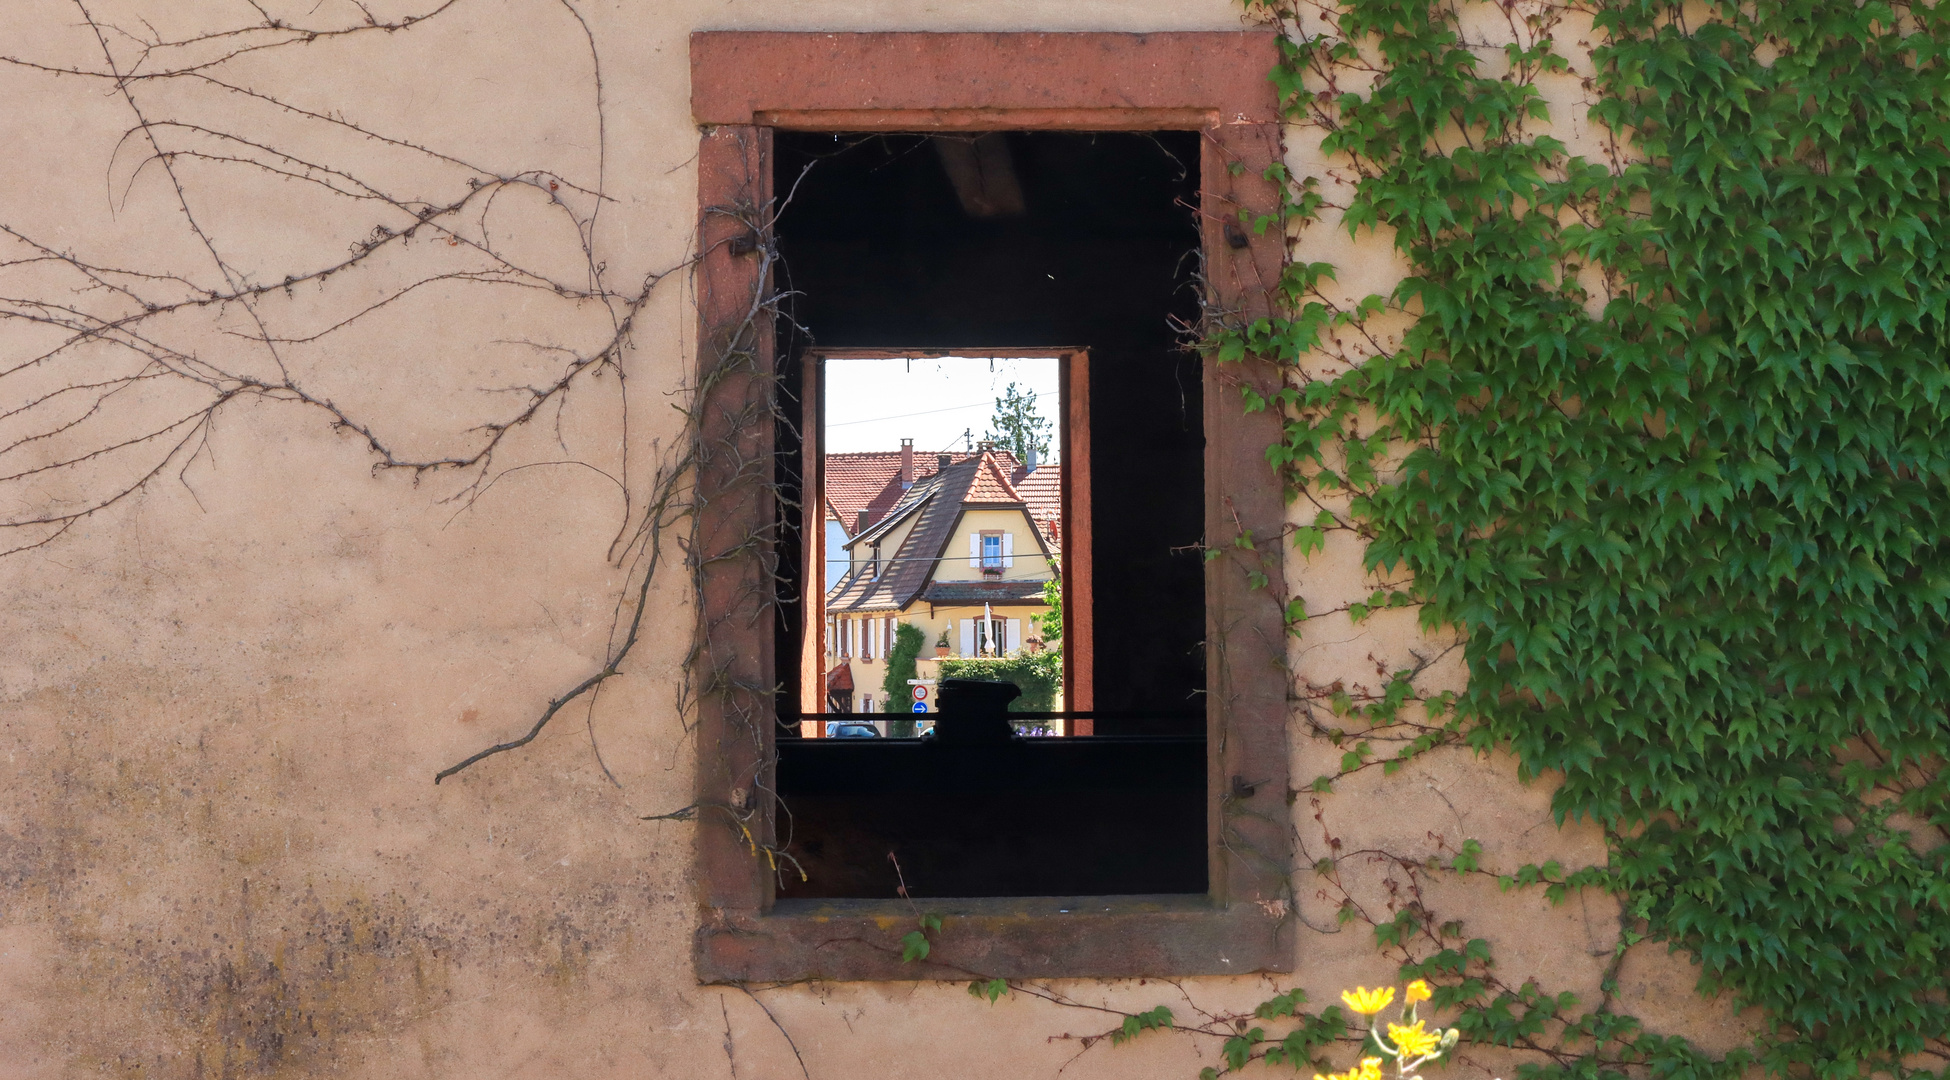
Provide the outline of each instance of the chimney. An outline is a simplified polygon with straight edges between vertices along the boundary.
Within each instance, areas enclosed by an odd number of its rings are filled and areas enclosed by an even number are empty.
[[[913,439],[901,439],[900,448],[900,482],[903,490],[910,488],[915,479],[914,468]]]
[[[857,527],[855,530],[855,535],[865,532],[872,521],[870,511],[863,509],[857,513]]]
[[[985,454],[994,452],[995,444],[993,440],[984,439],[978,442],[977,447],[978,452]]]
[[[945,453],[937,454],[937,471],[944,471],[951,465],[951,456]]]
[[[1035,471],[1039,464],[1039,455],[1036,447],[1033,443],[1027,447],[1026,456],[1026,460],[1024,463],[1026,475]]]

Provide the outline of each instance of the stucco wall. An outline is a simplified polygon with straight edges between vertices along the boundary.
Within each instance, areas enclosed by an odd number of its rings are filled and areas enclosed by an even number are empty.
[[[979,565],[970,565],[971,536],[990,531],[1007,533],[1011,536],[1012,552],[1004,561],[1001,578],[1007,580],[1047,580],[1050,575],[1048,560],[1041,554],[1033,524],[1026,513],[1018,510],[992,510],[973,509],[964,511],[943,551],[943,562],[936,573],[936,580],[985,580],[984,572]]]
[[[796,1076],[831,1077],[970,1076],[1186,1077],[1213,1061],[1214,1046],[1159,1036],[1122,1049],[1051,1038],[1113,1027],[1102,1015],[1016,996],[990,1007],[951,983],[701,988],[690,971],[692,822],[639,820],[689,803],[692,767],[678,696],[689,617],[683,576],[669,573],[648,594],[648,640],[592,703],[565,711],[535,743],[435,787],[435,771],[525,728],[551,697],[599,665],[631,566],[610,551],[672,441],[696,322],[681,272],[650,290],[621,371],[587,376],[541,418],[510,433],[482,491],[469,473],[377,470],[366,441],[311,404],[239,396],[161,479],[41,547],[0,561],[0,1076]],[[650,4],[459,0],[423,24],[249,53],[210,70],[247,89],[508,174],[539,168],[607,194],[594,229],[595,259],[628,287],[684,263],[695,221],[695,130],[689,115],[686,37],[693,29],[1225,29],[1240,25],[1231,0],[660,1]],[[268,284],[339,259],[384,219],[372,202],[211,159],[149,162],[129,104],[104,80],[0,63],[0,222],[87,261],[221,284],[211,249],[236,279]],[[609,308],[557,292],[452,280],[418,289],[353,326],[279,352],[293,377],[411,456],[464,454],[528,387],[560,374],[559,348],[588,350],[614,332]],[[1510,762],[1447,753],[1386,779],[1374,770],[1294,809],[1302,843],[1385,847],[1414,856],[1475,836],[1495,863],[1602,857],[1595,831],[1551,825],[1544,785],[1518,786]],[[133,83],[143,114],[251,133],[401,195],[454,200],[462,170],[204,81]],[[1498,941],[1504,977],[1592,995],[1616,934],[1615,913],[1596,897],[1556,908],[1482,884],[1442,885],[1430,903]],[[125,71],[150,39],[181,39],[259,23],[251,5],[214,0],[88,4],[25,0],[9,6],[1,53],[50,67],[102,68],[91,12]],[[455,269],[457,255],[426,239],[353,273],[264,295],[255,311],[280,337],[304,338],[415,280]],[[507,193],[482,219],[507,257],[574,283],[588,272],[574,228],[537,186]],[[1302,874],[1298,982],[1323,1001],[1342,985],[1392,977],[1365,934],[1339,929]],[[1292,658],[1306,679],[1357,679],[1419,644],[1410,619],[1379,619],[1296,642]],[[1274,989],[1274,979],[1063,985],[1083,1003],[1245,1009]],[[181,348],[243,370],[269,368],[243,307],[192,310],[155,329]],[[1313,258],[1341,262],[1351,292],[1381,288],[1402,270],[1386,239],[1324,230]],[[8,266],[3,290],[105,311],[118,301],[59,263]],[[1357,551],[1334,546],[1288,573],[1317,609],[1363,591]],[[1624,991],[1656,1005],[1691,983],[1683,965],[1651,955],[1627,961]],[[17,483],[8,510],[74,502],[119,477],[111,472]],[[261,32],[149,52],[138,72],[180,66],[260,40]],[[349,3],[264,5],[301,26],[354,26],[365,18]],[[0,352],[10,366],[49,346],[57,332],[0,322]],[[1316,776],[1339,752],[1295,726],[1294,777]],[[117,404],[117,425],[176,405],[140,387]],[[1668,1007],[1670,1030],[1727,1031],[1704,1006]],[[48,388],[31,376],[0,383],[0,412]],[[220,154],[224,145],[172,127],[158,138]],[[1383,905],[1386,866],[1352,886]],[[1479,1054],[1460,1073],[1509,1067]],[[57,460],[59,439],[19,459]],[[178,182],[203,237],[187,227]],[[1317,164],[1297,137],[1295,164]]]

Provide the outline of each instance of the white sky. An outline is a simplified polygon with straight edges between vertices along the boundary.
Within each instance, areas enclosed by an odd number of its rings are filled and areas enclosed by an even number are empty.
[[[825,449],[829,452],[897,451],[903,438],[913,438],[917,453],[928,454],[965,447],[964,430],[978,441],[988,429],[996,400],[1011,382],[1036,393],[1037,412],[1050,422],[1051,449],[1046,462],[1060,460],[1059,424],[1060,396],[1059,365],[1055,358],[1019,359],[949,358],[931,359],[830,359],[825,362]]]

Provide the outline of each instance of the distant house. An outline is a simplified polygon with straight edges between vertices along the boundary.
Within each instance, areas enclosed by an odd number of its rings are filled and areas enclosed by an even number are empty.
[[[925,657],[944,636],[952,656],[1000,656],[1043,645],[1033,617],[1046,612],[1042,588],[1053,576],[1061,541],[1060,466],[1029,467],[986,444],[973,453],[937,455],[929,472],[916,476],[911,444],[898,453],[827,455],[826,491],[831,523],[850,512],[859,524],[839,545],[826,597],[825,658],[829,704],[838,711],[854,711],[853,686],[865,687],[857,704],[861,712],[879,708],[867,700],[883,680],[870,666],[887,656],[898,622],[914,623],[926,637]],[[873,468],[886,467],[872,458],[891,459],[892,474],[872,496],[860,497]]]
[[[925,472],[936,465],[918,466],[911,439],[903,439],[900,450],[825,454],[822,482],[826,566],[825,581],[830,587],[849,571],[849,558],[845,549],[848,541],[887,517],[911,487],[919,467]],[[1061,510],[1061,466],[1020,463],[1009,450],[993,450],[997,461],[1023,497],[1052,546],[1060,546]],[[976,452],[954,452],[933,456],[935,461],[944,456],[952,463],[970,460]]]

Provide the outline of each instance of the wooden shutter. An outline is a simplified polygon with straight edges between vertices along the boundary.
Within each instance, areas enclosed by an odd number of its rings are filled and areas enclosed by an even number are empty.
[[[1001,538],[1002,565],[1006,568],[1013,568],[1012,532],[1004,532]]]
[[[971,568],[979,569],[981,565],[981,542],[982,538],[980,532],[971,532],[969,539],[969,564]]]
[[[977,620],[972,618],[963,619],[960,630],[960,656],[969,657],[976,655],[975,625]]]
[[[1019,650],[1021,641],[1021,619],[1007,619],[1005,625],[1005,633],[1003,645],[1005,653],[1013,653]]]

